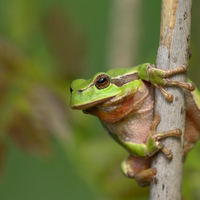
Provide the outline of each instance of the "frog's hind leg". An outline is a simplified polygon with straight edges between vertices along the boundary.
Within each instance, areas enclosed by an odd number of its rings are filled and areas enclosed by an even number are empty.
[[[131,155],[130,155],[122,162],[121,167],[122,171],[124,174],[126,176],[130,178],[134,178],[137,182],[139,186],[143,187],[147,186],[153,181],[153,177],[155,176],[157,171],[156,170],[155,168],[150,168],[151,160],[150,158],[146,159],[141,158]]]
[[[186,91],[186,118],[185,131],[184,150],[184,156],[186,156],[189,151],[193,148],[198,140],[199,140],[200,136],[200,96],[198,91],[197,89],[193,92]]]

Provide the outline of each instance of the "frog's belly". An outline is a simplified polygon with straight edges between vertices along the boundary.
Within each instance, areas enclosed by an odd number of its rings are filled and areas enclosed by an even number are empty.
[[[116,134],[119,138],[120,140],[127,141],[131,141],[135,143],[141,144],[142,143],[146,143],[147,140],[150,133],[151,126],[153,119],[153,107],[154,103],[152,95],[150,95],[140,109],[135,113],[131,113],[127,116],[119,121],[114,123],[107,123],[106,125],[110,132]]]
[[[115,134],[118,135],[119,138],[124,141],[131,141],[135,143],[141,144],[142,143],[146,143],[148,137],[150,132],[151,125],[153,118],[153,117],[152,113],[148,112],[149,113],[141,113],[143,114],[137,113],[132,115],[119,121],[119,122],[111,124],[107,124],[107,128],[111,131],[110,132]]]

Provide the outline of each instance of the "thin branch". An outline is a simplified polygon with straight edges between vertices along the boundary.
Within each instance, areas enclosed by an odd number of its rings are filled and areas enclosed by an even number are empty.
[[[191,14],[192,0],[162,0],[161,24],[160,33],[160,40],[157,58],[157,67],[163,69],[173,69],[181,66],[184,64],[188,66],[190,45],[190,34]],[[168,161],[164,155],[160,153],[154,158],[152,167],[156,167],[157,171],[156,180],[151,185],[150,200],[156,200],[160,199],[165,200],[170,199],[181,200],[182,171],[183,159],[183,135],[181,140],[176,138],[167,138],[163,143],[166,147],[172,151],[173,157],[173,161]],[[168,88],[167,91],[175,97],[172,103],[168,103],[159,91],[156,90],[155,97],[155,114],[159,114],[161,117],[161,122],[158,127],[157,132],[179,128],[180,128],[184,134],[185,124],[185,104],[184,91],[179,88]],[[181,74],[174,77],[174,79],[184,82],[186,81],[186,75]]]

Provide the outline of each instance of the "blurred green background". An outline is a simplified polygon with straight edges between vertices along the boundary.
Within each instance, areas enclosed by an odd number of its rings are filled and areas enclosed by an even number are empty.
[[[0,168],[1,172],[0,185],[0,200],[55,200],[73,199],[102,200],[112,199],[127,200],[131,199],[144,200],[149,199],[149,188],[139,188],[134,180],[125,178],[120,171],[120,163],[127,156],[127,152],[114,142],[102,127],[97,118],[84,114],[80,111],[72,111],[69,106],[70,102],[70,84],[73,79],[80,78],[90,78],[95,72],[104,71],[116,67],[129,67],[141,63],[148,62],[155,63],[159,39],[160,14],[161,2],[157,1],[126,0],[120,1],[101,0],[97,1],[87,0],[28,0],[0,0],[0,111]],[[184,165],[183,186],[183,200],[200,199],[200,142],[188,156]],[[189,76],[199,88],[200,60],[200,38],[199,13],[200,1],[193,1],[193,8],[191,42],[191,50],[193,55],[190,64]]]

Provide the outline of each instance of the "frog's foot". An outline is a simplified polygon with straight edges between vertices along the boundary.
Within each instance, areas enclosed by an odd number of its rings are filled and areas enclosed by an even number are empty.
[[[157,126],[160,122],[161,120],[159,116],[160,115],[156,115],[153,120],[151,129],[152,137],[155,138],[155,142],[158,148],[159,149],[164,153],[169,160],[172,160],[173,156],[171,152],[172,151],[170,151],[158,140],[161,140],[167,137],[175,137],[180,138],[182,134],[182,132],[180,129],[170,130],[171,131],[158,132],[157,134],[156,130]]]
[[[147,186],[154,180],[154,176],[155,176],[157,172],[155,168],[150,168],[150,159],[145,159],[133,156],[134,155],[130,155],[122,162],[121,167],[122,171],[124,175],[130,178],[134,178],[137,182],[139,186],[143,187]]]
[[[151,181],[152,183],[153,181],[153,177],[155,176],[157,172],[156,168],[148,168],[150,169],[143,170],[137,173],[136,173],[134,177],[140,187],[142,187],[149,186]]]
[[[153,65],[150,65],[148,69],[148,76],[151,83],[157,88],[158,88],[163,95],[169,102],[173,101],[173,95],[169,94],[164,88],[165,86],[168,87],[177,87],[184,88],[190,91],[196,90],[195,89],[195,85],[192,83],[186,83],[173,80],[170,80],[169,77],[174,76],[174,75],[187,72],[188,68],[184,65],[175,69],[166,70],[156,69],[157,68]]]

